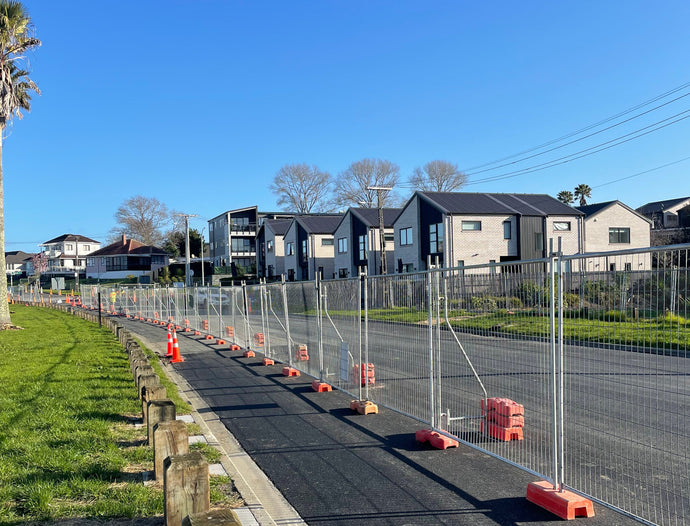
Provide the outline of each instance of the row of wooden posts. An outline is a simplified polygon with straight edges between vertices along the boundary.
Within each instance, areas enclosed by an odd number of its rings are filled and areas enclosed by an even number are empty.
[[[99,321],[115,333],[128,355],[130,367],[141,403],[143,424],[147,432],[147,439],[154,452],[154,475],[156,480],[163,482],[164,494],[164,513],[166,526],[196,526],[218,524],[229,526],[241,524],[232,510],[210,510],[210,487],[208,463],[199,452],[190,452],[188,431],[185,423],[177,419],[175,403],[167,397],[167,390],[149,362],[149,358],[132,335],[113,318],[103,318]],[[53,304],[49,307],[67,311],[93,322],[99,323],[98,313],[68,306]]]

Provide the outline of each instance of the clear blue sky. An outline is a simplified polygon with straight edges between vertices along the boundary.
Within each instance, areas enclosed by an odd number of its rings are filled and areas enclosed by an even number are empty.
[[[297,1],[163,0],[77,1],[25,0],[43,45],[31,57],[32,75],[43,92],[23,121],[16,121],[4,145],[6,250],[36,251],[39,243],[68,232],[105,241],[120,203],[137,194],[158,199],[172,209],[200,216],[191,225],[201,230],[208,219],[230,209],[257,204],[263,210],[277,210],[276,199],[268,188],[277,170],[286,163],[309,163],[337,175],[352,162],[369,156],[398,163],[404,181],[415,167],[437,158],[454,162],[471,175],[464,191],[555,193],[586,182],[594,189],[590,203],[618,199],[635,208],[649,201],[690,195],[690,160],[612,184],[606,183],[690,157],[690,118],[616,147],[548,169],[488,183],[480,180],[550,161],[620,137],[690,109],[690,96],[602,133],[550,153],[482,174],[474,167],[524,151],[594,124],[690,82],[690,1],[554,1]],[[673,98],[668,97],[625,116],[631,117]],[[690,93],[688,86],[674,96]],[[412,189],[400,188],[406,198]]]

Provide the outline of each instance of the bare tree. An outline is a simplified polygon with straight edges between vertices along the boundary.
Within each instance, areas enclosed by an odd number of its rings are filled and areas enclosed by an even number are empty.
[[[435,160],[427,163],[422,167],[415,168],[409,182],[418,190],[440,192],[451,192],[459,189],[466,184],[467,180],[466,174],[460,171],[456,165],[447,161],[439,160]]]
[[[353,163],[343,172],[338,177],[335,193],[335,200],[338,205],[344,208],[349,206],[373,208],[377,207],[377,190],[369,188],[376,187],[393,187],[399,182],[399,167],[390,161],[377,159],[364,159]],[[391,192],[384,192],[381,197],[381,207],[392,207],[396,202],[397,196]]]
[[[116,238],[124,234],[147,245],[159,245],[163,243],[164,239],[163,229],[170,223],[170,215],[166,205],[156,199],[138,195],[124,201],[117,210],[115,214],[117,225],[111,231],[111,239]]]
[[[284,210],[304,214],[319,211],[328,211],[330,207],[329,199],[331,184],[331,175],[315,166],[311,166],[304,164],[287,164],[278,171],[270,187],[272,192],[278,196],[277,202]]]

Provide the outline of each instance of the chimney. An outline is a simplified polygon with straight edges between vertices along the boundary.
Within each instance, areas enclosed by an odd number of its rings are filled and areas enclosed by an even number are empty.
[[[122,242],[123,246],[127,244],[127,241],[126,234],[123,233],[122,236]]]

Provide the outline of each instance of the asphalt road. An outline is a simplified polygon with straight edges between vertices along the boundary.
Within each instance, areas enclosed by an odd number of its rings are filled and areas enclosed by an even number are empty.
[[[358,415],[348,408],[351,397],[342,392],[316,393],[311,388],[311,377],[283,377],[280,365],[264,367],[260,358],[243,358],[240,353],[197,337],[179,336],[180,348],[186,362],[173,365],[210,407],[308,524],[351,525],[419,525],[426,524],[487,525],[560,524],[552,515],[525,500],[526,485],[536,477],[479,451],[466,446],[439,451],[417,444],[413,433],[422,427],[418,421],[385,408],[377,415]],[[386,391],[386,385],[403,385],[398,393],[408,393],[412,404],[419,385],[428,383],[428,375],[398,382],[386,366],[377,364],[377,382],[371,392]],[[165,350],[165,332],[160,327],[122,319],[128,329],[152,341],[160,341],[159,352]],[[631,519],[598,505],[595,517],[587,520],[588,525],[620,525],[637,524]],[[402,362],[420,373],[424,362],[418,349],[412,349]],[[389,348],[395,349],[394,340],[404,344],[406,334],[381,328]],[[306,319],[302,328],[296,319],[294,323],[295,338],[312,335],[314,331]],[[444,381],[450,381],[461,372],[447,363],[442,375]],[[517,446],[538,441],[528,437]],[[482,444],[488,451],[494,442],[488,441]],[[529,356],[524,356],[525,364],[530,364]]]

